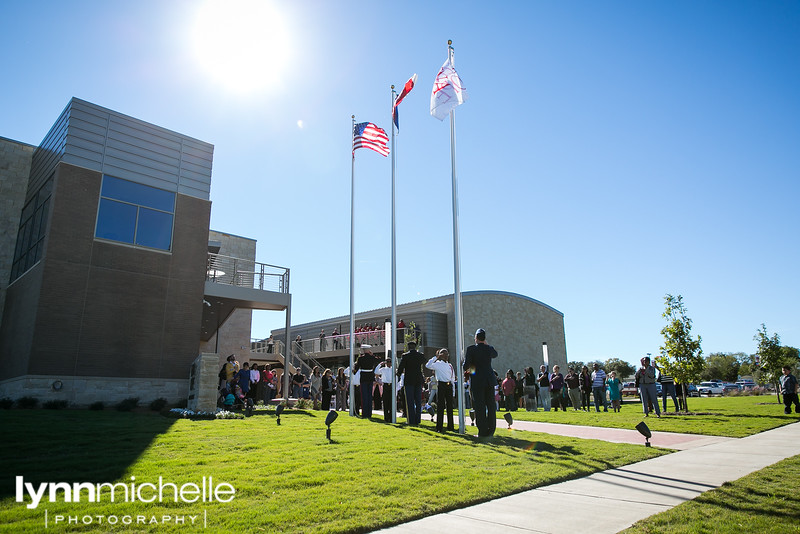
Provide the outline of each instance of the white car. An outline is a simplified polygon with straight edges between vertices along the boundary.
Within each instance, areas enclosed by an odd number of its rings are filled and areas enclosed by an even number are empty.
[[[700,396],[705,395],[709,396],[714,395],[722,395],[724,392],[724,388],[722,383],[716,382],[702,382],[698,387],[698,392]]]

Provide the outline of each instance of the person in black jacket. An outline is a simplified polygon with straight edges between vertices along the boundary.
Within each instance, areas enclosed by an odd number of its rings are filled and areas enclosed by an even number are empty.
[[[409,340],[408,345],[409,351],[403,354],[397,370],[397,377],[405,374],[404,378],[403,387],[405,393],[407,421],[410,426],[416,426],[420,424],[421,420],[422,398],[422,387],[425,381],[422,368],[425,363],[425,356],[416,350],[416,343]]]
[[[372,394],[374,378],[374,371],[378,363],[377,358],[373,355],[371,345],[363,344],[361,346],[362,353],[356,362],[353,372],[360,371],[361,417],[369,420],[372,414]]]
[[[545,410],[543,411],[550,411],[551,406],[550,383],[549,376],[546,365],[540,365],[540,372],[537,377],[539,385],[539,406]]]
[[[478,437],[490,437],[494,435],[496,423],[495,387],[497,383],[492,366],[492,359],[498,356],[497,351],[485,342],[486,334],[482,328],[475,333],[475,344],[466,348],[463,369],[470,373],[470,387],[472,394],[476,425],[478,429]]]

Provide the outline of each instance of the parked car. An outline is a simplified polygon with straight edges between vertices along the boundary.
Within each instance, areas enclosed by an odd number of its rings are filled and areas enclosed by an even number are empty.
[[[687,396],[690,397],[699,397],[699,393],[698,388],[695,384],[688,384],[686,390],[687,388]]]
[[[705,395],[709,396],[714,395],[722,395],[724,392],[724,388],[721,382],[702,382],[698,388],[698,395]]]
[[[748,390],[752,389],[756,387],[756,383],[754,381],[750,380],[740,380],[736,382],[736,386],[740,386],[740,388],[744,390]]]
[[[639,395],[638,389],[635,386],[635,382],[625,382],[621,390],[621,395],[626,396]]]
[[[736,391],[737,393],[741,389],[737,384],[725,383],[723,385],[723,394],[727,394],[727,393]]]

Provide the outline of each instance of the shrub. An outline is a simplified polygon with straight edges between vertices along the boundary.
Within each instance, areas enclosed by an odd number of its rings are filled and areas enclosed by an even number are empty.
[[[101,401],[97,401],[89,405],[89,409],[91,410],[100,411],[104,410],[104,403]]]
[[[60,400],[50,400],[43,403],[43,407],[46,409],[51,409],[55,410],[68,408],[68,401],[62,399]]]
[[[221,411],[216,413],[216,419],[244,419],[244,414],[227,411]]]
[[[298,399],[292,408],[302,410],[308,410],[313,409],[314,405],[312,399]]]
[[[155,411],[159,411],[159,412],[165,408],[167,404],[167,400],[164,398],[159,398],[152,401],[149,405],[150,410]]]
[[[13,400],[7,397],[0,399],[0,408],[4,409],[8,409],[12,408],[14,404]]]
[[[139,402],[139,398],[127,398],[120,402],[114,407],[119,411],[131,411],[138,406]]]
[[[35,408],[38,404],[38,399],[34,397],[27,396],[17,399],[16,403],[19,408],[28,409]]]

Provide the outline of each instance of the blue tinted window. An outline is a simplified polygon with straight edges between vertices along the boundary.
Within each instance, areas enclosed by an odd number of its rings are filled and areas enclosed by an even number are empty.
[[[170,214],[141,207],[139,210],[136,238],[136,244],[144,246],[166,250],[170,250],[170,246],[172,231],[172,222],[174,217]]]
[[[107,199],[101,199],[98,216],[96,237],[129,243],[133,243],[135,235],[137,210],[137,206],[123,203]]]
[[[174,215],[175,193],[170,192],[104,175],[98,214],[95,237],[164,250],[171,250],[172,229]]]
[[[175,193],[128,181],[108,176],[104,176],[101,196],[107,198],[111,198],[129,203],[148,207],[167,212],[174,212]]]

